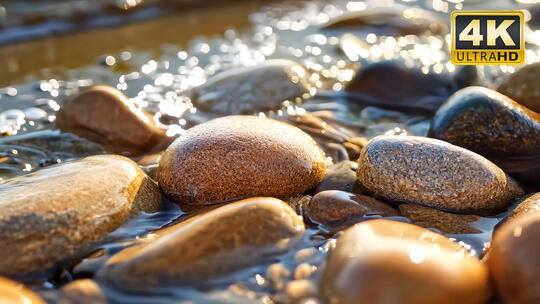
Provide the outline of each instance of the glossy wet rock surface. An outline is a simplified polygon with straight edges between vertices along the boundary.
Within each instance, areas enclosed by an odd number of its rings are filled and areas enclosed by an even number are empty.
[[[401,136],[380,136],[371,140],[363,150],[358,161],[358,168],[357,172],[358,180],[372,195],[393,201],[415,203],[444,210],[459,212],[491,213],[499,211],[508,205],[511,200],[522,195],[523,191],[515,181],[509,177],[498,167],[483,157],[475,153],[439,140],[421,137]]]
[[[98,274],[98,279],[125,289],[144,290],[159,286],[163,287],[180,285],[203,284],[207,280],[265,260],[275,254],[283,252],[302,236],[305,228],[301,218],[283,201],[272,198],[253,198],[228,204],[187,221],[166,228],[164,232],[158,232],[159,237],[155,240],[126,249],[111,258]]]
[[[399,204],[399,210],[403,216],[411,220],[415,224],[427,228],[434,228],[440,231],[440,233],[447,234],[463,234],[480,233],[480,230],[474,227],[473,223],[481,218],[480,216],[472,215],[455,214],[423,206],[408,204]]]
[[[395,209],[371,197],[359,194],[355,194],[343,191],[330,190],[321,192],[313,196],[307,205],[305,215],[312,221],[326,226],[332,228],[343,228],[361,220],[364,215],[377,215],[385,217],[400,215]]]
[[[121,92],[114,88],[106,86],[95,86],[66,100],[57,115],[56,121],[57,127],[66,132],[70,132],[102,144],[110,151],[121,154],[134,155],[139,155],[150,152],[165,149],[172,139],[165,135],[165,131],[157,127],[151,115],[142,111]]]
[[[164,194],[173,200],[186,203],[208,203],[257,196],[266,196],[285,197],[304,192],[313,188],[322,180],[326,171],[326,161],[323,153],[313,139],[299,129],[276,120],[251,116],[227,116],[190,128],[185,135],[179,138],[169,147],[160,160],[158,171],[159,184]]]
[[[61,263],[84,253],[128,219],[143,211],[154,212],[160,208],[161,200],[157,185],[152,181],[129,159],[119,156],[108,156],[94,156],[44,169],[34,173],[8,180],[0,185],[0,239],[4,245],[0,249],[0,274],[13,277],[40,277],[47,274]]]
[[[282,103],[287,100],[294,103],[297,98],[301,98],[309,92],[310,85],[307,79],[307,71],[303,66],[293,61],[282,59],[273,59],[252,67],[238,68],[219,73],[211,78],[204,84],[190,90],[187,94],[193,103],[202,110],[225,114],[251,114],[261,111],[280,108]]]
[[[480,154],[490,159],[510,174],[525,180],[538,180],[540,170],[540,114],[528,109],[503,95],[490,89],[479,87],[468,87],[457,92],[438,110],[433,119],[429,135],[465,148]]]
[[[0,277],[0,302],[6,304],[18,304],[22,303],[41,304],[47,303],[37,295],[31,291],[26,288],[23,284],[10,280],[6,278]]]
[[[485,266],[474,257],[470,257],[465,249],[441,235],[410,224],[385,220],[370,220],[354,226],[344,231],[337,241],[335,248],[329,254],[319,285],[322,294],[328,303],[386,303],[390,302],[407,303],[485,303],[489,296],[488,279],[488,272]]]
[[[540,250],[538,240],[540,236],[540,212],[537,211],[526,214],[506,223],[495,232],[487,258],[487,264],[496,287],[504,302],[513,304],[528,303],[536,303],[540,301],[540,275],[538,271],[540,268]]]

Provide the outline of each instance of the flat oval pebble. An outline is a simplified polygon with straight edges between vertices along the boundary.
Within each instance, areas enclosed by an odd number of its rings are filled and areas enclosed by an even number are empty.
[[[264,198],[258,197],[231,203],[189,220],[167,228],[154,240],[123,250],[111,258],[97,276],[99,280],[127,289],[140,291],[158,287],[205,284],[210,279],[262,261],[275,254],[284,252],[302,236],[305,229],[301,218],[283,201],[273,198]]]
[[[440,139],[465,148],[480,154],[491,160],[508,173],[524,180],[540,180],[540,114],[532,111],[517,103],[511,99],[495,91],[481,87],[469,87],[456,92],[435,114],[428,136]]]
[[[358,222],[365,215],[398,216],[399,214],[395,209],[371,197],[367,196],[343,191],[330,190],[317,193],[312,197],[307,206],[306,215],[309,219],[317,223],[322,224],[328,227],[345,227],[349,226],[353,223]]]
[[[410,136],[380,136],[371,140],[361,153],[358,163],[357,177],[359,182],[371,193],[376,197],[380,197],[391,201],[415,203],[443,210],[458,212],[485,213],[491,213],[499,211],[508,205],[513,199],[522,195],[523,191],[512,178],[508,177],[501,169],[483,157],[475,153],[442,141],[430,138]]]
[[[315,187],[323,178],[326,171],[326,162],[324,154],[312,138],[296,127],[271,119],[248,116],[228,116],[209,121],[191,128],[168,148],[161,158],[158,169],[158,178],[160,187],[165,195],[176,202],[191,203],[208,203],[259,196],[286,197],[302,193]]]
[[[443,74],[425,75],[420,69],[407,67],[403,62],[395,60],[390,61],[383,61],[370,64],[365,67],[360,69],[351,81],[346,85],[345,90],[350,98],[357,101],[362,104],[383,107],[389,107],[393,109],[418,109],[431,112],[435,112],[457,88],[457,86],[449,75]]]
[[[540,212],[536,211],[519,217],[502,225],[495,233],[492,240],[490,249],[487,256],[487,263],[496,288],[504,303],[515,304],[527,304],[540,303],[540,244],[538,241],[540,237]]]
[[[362,303],[438,304],[465,303],[470,304],[485,303],[489,297],[488,272],[485,266],[462,247],[441,235],[415,225],[387,220],[378,219],[363,222],[345,230],[328,256],[319,284],[320,291],[327,303],[351,304]]]
[[[101,85],[92,87],[85,91],[68,98],[57,113],[56,118],[56,126],[65,132],[70,132],[104,145],[109,150],[116,153],[135,156],[154,151],[159,151],[167,147],[173,139],[166,135],[165,131],[157,127],[152,116],[137,108],[120,90],[107,86]]]
[[[288,100],[294,102],[296,98],[302,98],[304,94],[308,93],[311,87],[308,81],[306,69],[301,65],[291,60],[279,59],[273,59],[254,66],[231,69],[211,77],[206,83],[187,92],[193,104],[200,109],[214,113],[233,114],[252,114],[262,111],[273,109],[279,109],[282,105],[283,101]]]
[[[160,208],[161,198],[157,185],[141,171],[133,161],[121,156],[104,155],[88,157],[84,159],[46,168],[29,174],[6,181],[0,185],[0,239],[3,245],[0,249],[0,274],[12,277],[36,278],[52,274],[57,266],[84,253],[111,232],[120,226],[125,220],[141,211],[154,212]]]
[[[45,304],[46,302],[33,292],[23,286],[23,284],[4,278],[0,277],[0,303],[5,304]]]
[[[540,78],[540,61],[523,66],[524,67],[509,75],[501,84],[497,89],[497,91],[511,98],[522,105],[540,114],[540,88],[539,84]]]

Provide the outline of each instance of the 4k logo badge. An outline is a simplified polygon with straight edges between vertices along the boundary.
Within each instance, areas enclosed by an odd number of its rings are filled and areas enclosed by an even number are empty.
[[[497,64],[522,64],[524,61],[525,53],[523,37],[523,33],[524,15],[522,11],[453,11],[451,15],[451,60],[454,65],[471,65],[482,64],[486,65]]]

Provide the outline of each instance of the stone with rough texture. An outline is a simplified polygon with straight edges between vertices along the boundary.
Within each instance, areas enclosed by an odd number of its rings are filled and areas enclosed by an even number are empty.
[[[501,84],[497,89],[497,91],[511,98],[531,110],[540,113],[540,88],[539,84],[540,78],[540,61],[533,63],[524,66],[514,73],[510,74]]]
[[[495,91],[481,87],[468,87],[457,92],[442,105],[435,115],[428,136],[443,140],[480,154],[489,159],[508,173],[524,182],[540,181],[540,114],[532,111],[517,103],[511,99]]]
[[[123,289],[146,290],[157,287],[204,284],[211,278],[230,273],[247,266],[255,264],[275,254],[287,251],[303,234],[305,229],[301,218],[283,201],[273,198],[258,197],[235,202],[167,228],[148,242],[125,249],[111,258],[97,276],[98,280],[113,284]]]
[[[312,197],[307,206],[306,215],[309,219],[317,223],[333,228],[333,227],[340,228],[349,226],[354,223],[360,221],[363,216],[368,215],[378,215],[386,217],[391,216],[398,216],[399,214],[395,209],[371,197],[367,196],[343,191],[330,190],[317,193]]]
[[[5,278],[0,277],[0,303],[5,304],[45,304],[45,302],[37,295],[28,289],[22,284]]]
[[[125,220],[141,211],[154,212],[160,208],[161,198],[157,185],[140,170],[133,161],[121,156],[104,155],[88,157],[84,159],[46,168],[30,174],[12,179],[0,184],[0,244],[0,274],[12,277],[22,277],[31,279],[49,275],[59,264],[85,253],[108,234],[120,226]]]
[[[380,197],[392,201],[414,203],[448,211],[472,213],[491,213],[499,211],[507,206],[513,199],[522,195],[523,191],[512,178],[508,176],[498,167],[483,157],[475,153],[442,141],[430,138],[410,136],[380,136],[371,140],[361,153],[358,163],[357,177],[362,186],[376,197]]]
[[[144,112],[129,101],[127,97],[117,89],[107,86],[95,86],[83,92],[68,98],[57,113],[56,118],[56,124],[62,131],[74,133],[80,136],[101,144],[110,151],[120,154],[135,156],[164,149],[173,139],[167,136],[164,130],[157,127],[152,116]]]
[[[487,256],[487,264],[496,287],[499,294],[505,303],[514,304],[525,304],[540,303],[540,244],[538,241],[540,237],[540,212],[532,212],[507,222],[498,229],[495,233],[492,240],[490,249]]]
[[[431,208],[412,204],[400,204],[399,210],[403,216],[408,218],[413,221],[414,224],[427,228],[434,228],[445,234],[466,234],[481,233],[481,231],[474,227],[473,223],[481,219],[481,216],[472,215],[454,214]]]
[[[214,113],[233,114],[253,114],[257,112],[281,107],[283,101],[288,100],[294,102],[296,98],[300,98],[309,91],[310,85],[308,81],[306,69],[301,65],[293,61],[282,59],[274,59],[254,66],[238,68],[219,73],[208,80],[205,84],[192,89],[187,93],[194,105],[203,110]]]
[[[378,219],[364,222],[347,229],[338,239],[335,247],[329,254],[319,285],[321,294],[329,304],[384,303],[419,304],[450,304],[457,303],[476,304],[485,303],[489,297],[488,272],[485,266],[462,247],[441,235],[415,225],[387,220]]]
[[[324,154],[312,138],[297,128],[276,120],[251,116],[226,116],[191,128],[168,148],[161,158],[158,169],[158,178],[160,187],[165,195],[176,202],[191,203],[208,203],[259,196],[287,197],[296,194],[300,194],[315,187],[323,178],[326,171],[326,162]]]

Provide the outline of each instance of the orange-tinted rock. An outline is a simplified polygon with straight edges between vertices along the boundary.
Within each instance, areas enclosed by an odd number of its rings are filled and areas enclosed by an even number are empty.
[[[387,220],[378,219],[363,222],[347,229],[337,241],[335,248],[329,254],[319,285],[322,296],[330,303],[350,304],[365,303],[436,304],[466,303],[470,304],[485,303],[489,297],[488,272],[485,266],[462,247],[441,235],[415,225]]]
[[[455,214],[423,206],[411,204],[400,204],[399,210],[403,216],[409,218],[415,224],[427,228],[434,228],[445,234],[464,234],[481,233],[481,231],[474,227],[473,223],[481,219],[480,216],[473,215]]]
[[[532,212],[507,222],[496,231],[492,240],[490,249],[487,256],[487,264],[496,287],[499,294],[505,303],[512,304],[525,304],[540,303],[540,244],[538,241],[540,237],[540,212]]]
[[[208,203],[259,196],[287,197],[296,194],[300,194],[315,187],[322,179],[326,171],[326,162],[324,154],[312,138],[297,128],[275,120],[250,116],[226,116],[191,128],[168,148],[161,158],[158,169],[158,178],[160,187],[165,195],[176,202],[191,203]]]
[[[139,291],[159,287],[205,284],[209,279],[233,272],[241,268],[258,263],[273,255],[288,250],[303,234],[305,229],[301,218],[283,201],[273,198],[258,197],[231,203],[213,210],[157,232],[155,237],[144,243],[123,250],[112,257],[97,275],[98,280],[113,284],[119,288]]]
[[[96,86],[71,97],[66,100],[56,115],[56,124],[62,131],[74,133],[80,136],[101,144],[109,150],[116,153],[134,156],[164,149],[173,139],[165,135],[165,131],[156,126],[153,117],[138,108],[121,92],[114,88],[107,86]]]
[[[50,276],[63,263],[87,253],[108,234],[117,228],[128,219],[141,211],[154,212],[160,208],[162,198],[157,185],[130,159],[114,155],[91,156],[80,160],[49,167],[30,174],[8,180],[0,185],[0,240],[3,245],[0,249],[0,274],[32,280]]]
[[[19,283],[5,278],[0,277],[0,303],[5,304],[45,304],[45,302],[37,295]]]
[[[374,197],[380,197],[390,201],[415,203],[443,210],[465,213],[495,213],[502,210],[515,198],[523,195],[523,191],[515,181],[504,173],[501,169],[480,155],[449,143],[431,138],[410,136],[378,136],[370,141],[362,151],[359,159],[357,172],[358,180]]]
[[[359,221],[364,215],[398,216],[399,214],[395,209],[373,198],[368,196],[341,191],[330,190],[317,193],[312,197],[307,207],[306,216],[311,220],[329,227],[345,227]]]

